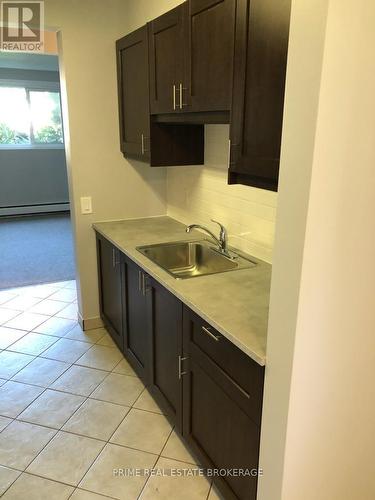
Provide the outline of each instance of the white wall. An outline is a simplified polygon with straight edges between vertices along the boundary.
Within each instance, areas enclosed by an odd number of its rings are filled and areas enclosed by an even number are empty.
[[[93,221],[166,214],[166,188],[165,169],[152,169],[145,164],[125,160],[120,152],[119,139],[115,57],[115,41],[133,28],[129,23],[127,3],[121,0],[104,1],[100,0],[46,0],[45,5],[46,25],[61,30],[63,76],[65,79],[69,112],[70,142],[67,159],[71,190],[70,195],[73,211],[73,221],[77,253],[76,258],[80,281],[79,308],[84,319],[99,317],[95,239],[91,225]],[[80,214],[79,200],[80,196],[92,196],[94,213],[84,216]]]
[[[260,500],[369,500],[375,498],[375,479],[373,467],[375,443],[375,323],[374,300],[375,278],[375,228],[373,217],[375,210],[375,114],[375,60],[373,56],[375,5],[372,0],[331,0],[316,2],[294,2],[285,131],[283,145],[282,180],[280,188],[271,302],[265,410],[262,443],[262,460],[265,471],[259,494]],[[327,4],[328,11],[317,117],[315,121],[316,94],[323,23]],[[298,89],[307,92],[305,102],[312,112],[301,128],[302,99]],[[297,168],[299,173],[294,186],[290,181]],[[300,212],[300,224],[292,214],[296,209]],[[301,145],[305,147],[305,156],[301,156]]]
[[[268,262],[272,262],[277,199],[277,193],[240,185],[228,185],[228,151],[229,125],[205,125],[205,165],[201,166],[169,168],[167,172],[167,189],[168,215],[186,223],[199,223],[208,226],[217,233],[217,225],[210,223],[211,218],[221,221],[227,228],[229,233],[229,244]]]

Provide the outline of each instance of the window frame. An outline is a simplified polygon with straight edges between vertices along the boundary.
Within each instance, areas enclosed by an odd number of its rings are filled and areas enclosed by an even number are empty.
[[[59,82],[55,81],[45,81],[23,80],[0,79],[0,87],[12,87],[25,89],[26,93],[26,97],[30,107],[30,91],[35,91],[58,92],[60,100],[61,118],[62,126],[63,128],[63,121],[61,99],[61,91]],[[59,149],[57,150],[65,149],[65,139],[63,133],[63,142],[58,144],[38,143],[33,142],[33,135],[31,132],[30,139],[30,144],[0,144],[0,150],[22,150]],[[32,131],[32,123],[30,128]]]

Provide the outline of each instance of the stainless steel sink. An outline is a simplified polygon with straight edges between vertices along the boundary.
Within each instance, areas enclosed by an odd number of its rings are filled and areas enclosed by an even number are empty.
[[[234,253],[232,258],[228,258],[215,249],[210,242],[204,240],[200,241],[184,241],[169,243],[163,243],[138,247],[136,249],[146,256],[177,279],[189,278],[231,271],[255,267],[255,263],[245,258]]]

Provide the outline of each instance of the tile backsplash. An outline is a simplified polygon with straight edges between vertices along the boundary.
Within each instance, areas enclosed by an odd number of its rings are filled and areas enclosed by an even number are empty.
[[[211,218],[218,220],[227,227],[229,235],[229,244],[265,261],[272,263],[272,257],[277,201],[277,193],[241,185],[227,185],[227,178],[229,125],[205,125],[205,166],[167,168],[167,211],[168,215],[186,224],[195,223],[206,225],[217,233],[217,225],[210,222]]]

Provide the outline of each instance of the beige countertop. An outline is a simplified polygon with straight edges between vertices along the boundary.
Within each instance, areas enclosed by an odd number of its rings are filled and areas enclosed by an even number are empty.
[[[121,251],[140,266],[167,289],[259,364],[263,366],[266,360],[266,343],[271,269],[271,265],[252,257],[250,258],[258,264],[253,268],[180,280],[174,278],[138,251],[136,247],[143,245],[184,240],[199,240],[206,236],[194,230],[189,235],[185,231],[186,226],[167,216],[137,219],[106,222],[100,222],[93,224],[94,229],[110,241]]]

